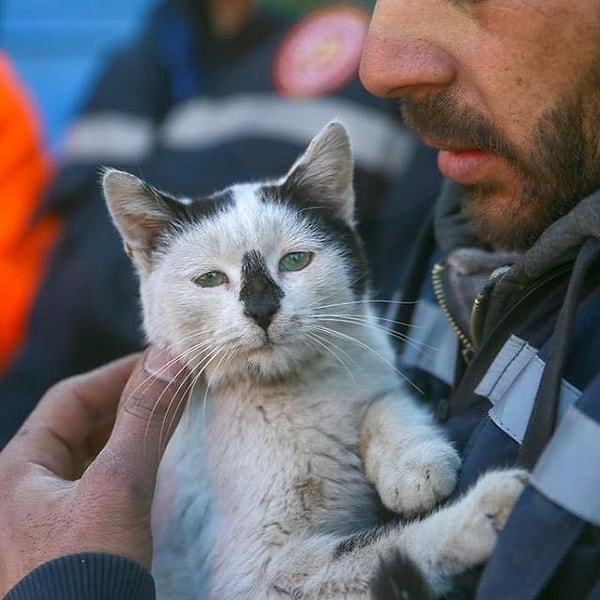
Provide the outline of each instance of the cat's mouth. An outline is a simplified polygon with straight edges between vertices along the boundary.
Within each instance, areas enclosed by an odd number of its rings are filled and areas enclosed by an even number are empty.
[[[271,351],[276,347],[276,343],[273,340],[269,335],[267,331],[262,342],[256,350],[260,352],[262,351],[266,351],[270,352]]]

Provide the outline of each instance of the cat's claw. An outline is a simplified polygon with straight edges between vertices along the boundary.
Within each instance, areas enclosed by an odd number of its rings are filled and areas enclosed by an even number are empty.
[[[458,454],[450,444],[439,440],[430,440],[419,444],[409,450],[403,449],[401,453],[390,453],[386,458],[379,461],[377,477],[374,482],[383,503],[390,510],[410,517],[427,512],[452,493],[456,483],[457,472],[460,466],[460,459]]]

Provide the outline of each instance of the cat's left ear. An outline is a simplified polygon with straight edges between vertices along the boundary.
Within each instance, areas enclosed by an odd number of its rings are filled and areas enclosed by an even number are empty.
[[[103,174],[102,183],[107,206],[114,222],[122,237],[126,251],[142,274],[146,274],[151,268],[151,258],[169,226],[178,219],[183,208],[176,199],[156,189],[129,173],[113,169],[106,169]]]
[[[344,126],[338,121],[330,121],[313,139],[305,152],[294,164],[285,178],[284,187],[291,191],[291,196],[297,198],[303,206],[318,208],[325,208],[348,223],[352,223],[354,217],[355,199],[353,184],[354,165],[349,136]]]

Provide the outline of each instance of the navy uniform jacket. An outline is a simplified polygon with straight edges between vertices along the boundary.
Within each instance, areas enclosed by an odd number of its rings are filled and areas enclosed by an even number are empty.
[[[454,186],[447,184],[431,219],[422,232],[405,280],[403,300],[421,302],[400,305],[398,334],[410,336],[402,350],[403,370],[421,391],[424,399],[433,403],[437,415],[464,456],[457,492],[465,491],[485,470],[520,465],[532,471],[531,481],[517,503],[493,555],[484,571],[464,580],[452,597],[482,600],[591,599],[600,595],[600,191],[583,200],[573,211],[552,225],[528,252],[519,256],[494,253],[480,244],[461,215]],[[401,326],[410,321],[413,327]]]

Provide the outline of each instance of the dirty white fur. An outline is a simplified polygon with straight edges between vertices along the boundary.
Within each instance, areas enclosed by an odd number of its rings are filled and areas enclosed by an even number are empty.
[[[145,328],[150,342],[169,348],[194,370],[194,387],[186,412],[169,446],[160,473],[153,517],[155,544],[154,568],[160,599],[229,600],[274,598],[367,598],[370,580],[381,557],[396,547],[407,554],[423,572],[435,592],[443,592],[454,575],[485,560],[523,482],[520,472],[494,473],[481,480],[469,494],[455,504],[408,525],[390,527],[356,542],[353,535],[379,526],[375,487],[387,507],[411,516],[428,511],[452,492],[460,459],[436,428],[427,412],[415,403],[394,369],[394,352],[365,295],[356,297],[345,247],[332,241],[297,209],[287,203],[269,203],[259,198],[263,183],[232,186],[230,206],[191,225],[168,229],[165,224],[172,218],[157,192],[130,175],[110,170],[103,180],[109,208],[140,275]],[[287,174],[318,189],[317,203],[351,227],[354,207],[351,154],[345,129],[338,123],[330,123]],[[285,292],[267,333],[245,314],[240,298],[241,264],[246,251],[260,251],[272,280]],[[282,256],[294,251],[312,252],[312,262],[299,271],[280,270]],[[227,283],[205,289],[194,282],[198,276],[211,271],[226,273]]]

